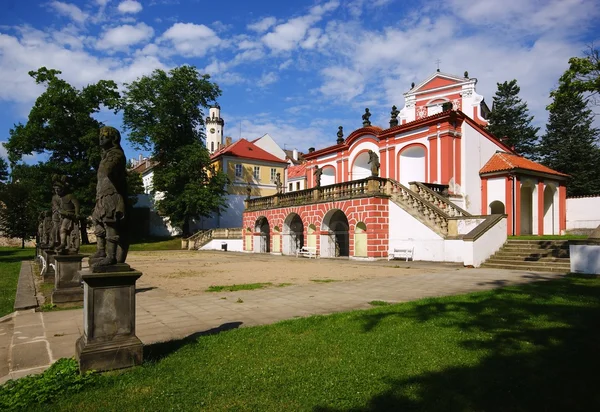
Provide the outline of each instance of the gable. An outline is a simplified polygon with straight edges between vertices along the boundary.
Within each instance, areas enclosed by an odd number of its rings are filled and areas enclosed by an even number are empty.
[[[446,86],[457,85],[460,83],[453,79],[446,78],[444,77],[438,76],[427,82],[416,90],[420,92],[424,91],[438,88]]]

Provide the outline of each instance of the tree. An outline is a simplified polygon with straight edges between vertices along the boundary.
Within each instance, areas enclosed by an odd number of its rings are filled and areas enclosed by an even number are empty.
[[[9,174],[8,173],[8,165],[5,159],[1,157],[0,158],[0,186],[4,184],[6,184]]]
[[[182,228],[184,235],[190,234],[190,225],[193,219],[202,216],[207,216],[224,208],[226,176],[210,168],[210,156],[202,141],[204,137],[204,122],[202,109],[217,98],[221,92],[217,85],[211,82],[208,75],[199,75],[195,67],[182,65],[167,72],[158,70],[127,85],[124,93],[123,114],[124,128],[129,131],[129,140],[138,148],[152,151],[153,160],[157,162],[154,168],[153,185],[156,203],[159,213],[170,218],[171,223]]]
[[[581,92],[572,88],[568,94],[566,88],[560,93],[554,94],[554,101],[549,107],[549,121],[546,127],[546,134],[542,137],[539,147],[539,152],[543,164],[558,171],[571,175],[567,190],[568,196],[578,196],[600,194],[600,149],[597,145],[599,138],[599,131],[592,126],[594,117]]]
[[[116,83],[112,81],[102,80],[78,90],[65,81],[59,78],[60,71],[43,67],[28,73],[38,84],[42,84],[47,88],[37,99],[29,114],[27,124],[17,124],[10,132],[9,140],[5,145],[12,165],[21,162],[23,155],[39,154],[44,153],[49,155],[49,159],[38,166],[49,176],[56,174],[68,176],[75,194],[81,204],[82,217],[90,215],[95,202],[96,169],[100,159],[100,149],[98,145],[98,133],[102,123],[91,117],[103,107],[114,109],[118,107],[120,98]],[[47,190],[51,192],[48,176],[44,183]],[[86,231],[82,230],[83,242],[87,242]],[[86,228],[84,217],[80,227]]]
[[[533,116],[529,116],[529,112],[527,106],[518,96],[520,89],[515,78],[509,82],[497,83],[498,90],[493,98],[493,109],[488,117],[489,125],[488,123],[487,130],[510,147],[514,147],[514,150],[519,154],[529,158],[535,158],[536,154],[536,146],[538,128],[531,126]]]
[[[0,193],[0,231],[8,237],[16,238],[20,238],[22,243],[22,249],[25,245],[25,241],[34,237],[37,231],[38,221],[38,208],[34,199],[30,194],[31,188],[28,184],[18,181],[14,181],[5,185],[3,189]]]
[[[598,97],[600,93],[600,51],[592,46],[585,53],[585,57],[572,57],[569,61],[569,67],[559,80],[559,87],[550,94],[555,98],[562,94],[571,94],[573,91],[582,93],[595,105],[600,104]]]

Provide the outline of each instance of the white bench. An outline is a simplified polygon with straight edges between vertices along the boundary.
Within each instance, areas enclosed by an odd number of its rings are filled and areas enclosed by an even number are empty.
[[[316,247],[308,247],[306,246],[296,250],[296,257],[302,256],[306,256],[309,258],[318,258],[317,254]]]
[[[413,257],[414,247],[412,248],[393,248],[395,249],[389,251],[388,254],[388,261],[393,260],[391,259],[404,258],[406,262],[410,258],[412,261]]]

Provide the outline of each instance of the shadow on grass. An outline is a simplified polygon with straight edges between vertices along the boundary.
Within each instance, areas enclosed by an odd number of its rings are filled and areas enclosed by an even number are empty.
[[[35,249],[24,249],[0,250],[0,263],[9,263],[20,262],[24,260],[29,260],[33,259],[35,253]]]
[[[469,350],[476,350],[486,354],[477,365],[453,367],[440,371],[426,372],[403,379],[387,379],[388,389],[372,397],[364,408],[336,409],[317,405],[315,411],[469,411],[581,411],[600,410],[600,393],[597,389],[600,358],[598,351],[600,342],[600,283],[586,284],[582,281],[586,276],[571,276],[552,282],[539,282],[514,288],[501,289],[471,296],[464,300],[421,301],[403,311],[383,308],[377,313],[365,313],[361,320],[366,333],[398,316],[421,322],[434,322],[437,327],[446,327],[470,332],[460,345]]]
[[[155,362],[160,360],[187,345],[194,343],[199,337],[217,334],[223,332],[239,328],[244,322],[229,322],[211,329],[194,333],[182,339],[168,341],[166,342],[160,342],[144,346],[143,353],[144,361]]]

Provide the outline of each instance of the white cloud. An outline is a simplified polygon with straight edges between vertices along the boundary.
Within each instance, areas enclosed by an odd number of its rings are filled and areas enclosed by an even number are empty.
[[[321,93],[330,97],[337,97],[346,100],[350,100],[363,93],[365,80],[363,75],[357,71],[346,67],[341,67],[328,67],[321,71],[325,79],[324,83],[319,89]]]
[[[130,25],[123,25],[112,28],[104,32],[98,41],[96,47],[101,50],[127,50],[130,46],[146,42],[152,38],[154,34],[154,30],[149,26],[144,23],[140,23],[134,26]]]
[[[293,18],[282,24],[275,26],[273,30],[262,37],[262,41],[270,48],[274,51],[278,52],[283,51],[289,51],[295,48],[300,42],[304,40],[311,26],[323,19],[323,15],[333,10],[339,6],[339,1],[330,1],[322,5],[318,5],[311,8],[308,14],[300,17]],[[306,44],[310,46],[310,41]]]
[[[161,37],[161,41],[166,42],[171,44],[179,54],[189,57],[203,57],[209,49],[219,45],[221,41],[214,31],[208,27],[202,24],[198,25],[193,23],[174,23]]]
[[[66,16],[79,23],[83,23],[88,17],[88,15],[82,11],[79,7],[75,5],[70,3],[66,3],[58,1],[53,1],[48,4],[52,8],[59,14]]]
[[[275,17],[266,17],[254,23],[247,25],[247,28],[252,31],[258,32],[259,33],[263,33],[273,26],[276,22],[277,21]]]
[[[143,8],[141,3],[137,1],[133,0],[126,0],[121,2],[118,6],[118,10],[120,13],[127,14],[127,13],[134,14],[139,13]]]
[[[265,87],[278,81],[279,77],[278,76],[275,72],[271,72],[267,73],[264,73],[258,81],[257,84],[260,87]]]

